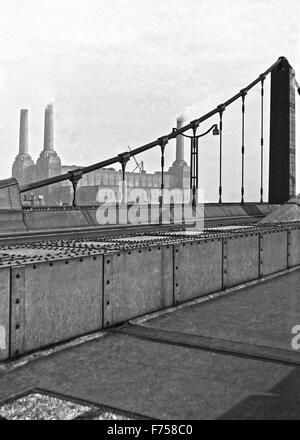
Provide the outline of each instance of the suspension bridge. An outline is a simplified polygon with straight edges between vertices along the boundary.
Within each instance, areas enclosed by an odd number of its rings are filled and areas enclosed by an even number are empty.
[[[299,281],[300,255],[300,218],[297,210],[300,205],[296,195],[295,146],[295,93],[300,93],[294,70],[286,58],[280,57],[274,64],[239,92],[204,115],[147,144],[89,166],[20,186],[14,178],[0,182],[0,362],[0,418],[20,418],[19,402],[29,418],[39,418],[28,409],[33,398],[43,415],[48,402],[55,402],[53,417],[58,417],[59,409],[72,403],[77,417],[98,419],[108,413],[121,418],[242,418],[277,417],[298,418],[294,407],[300,396],[292,384],[299,379],[299,354],[292,345],[293,329],[299,322],[300,302],[295,287]],[[157,148],[161,158],[159,202],[154,206],[148,203],[132,205],[123,199],[114,203],[115,223],[99,224],[99,206],[78,206],[76,197],[79,180],[86,174],[119,163],[122,169],[122,195],[126,194],[126,167],[130,159]],[[224,113],[237,100],[241,105],[240,202],[223,202]],[[164,183],[166,149],[170,141],[180,136],[188,137],[190,144],[190,199],[179,203],[167,198]],[[246,131],[247,97],[256,86],[260,88],[259,191],[256,202],[245,202],[245,178],[247,142]],[[215,203],[199,203],[199,139],[212,132],[219,140],[217,199]],[[73,206],[53,207],[22,207],[20,194],[51,186],[69,180],[73,188]],[[268,195],[265,194],[265,80],[271,75]],[[200,125],[217,116],[219,121],[203,132]],[[108,217],[111,204],[101,204],[103,218]],[[287,400],[285,390],[295,389]]]

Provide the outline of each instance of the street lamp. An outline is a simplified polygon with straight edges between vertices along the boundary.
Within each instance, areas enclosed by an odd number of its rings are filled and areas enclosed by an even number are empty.
[[[197,204],[196,197],[196,193],[198,189],[198,139],[206,135],[211,132],[215,136],[217,136],[221,133],[217,124],[213,124],[206,132],[196,135],[197,130],[199,126],[199,123],[193,121],[192,124],[193,135],[191,136],[182,133],[181,135],[190,139],[191,141],[191,156],[190,165],[191,169],[190,174],[190,188],[192,192],[192,207],[195,208]],[[173,127],[173,131],[177,131],[177,129]]]

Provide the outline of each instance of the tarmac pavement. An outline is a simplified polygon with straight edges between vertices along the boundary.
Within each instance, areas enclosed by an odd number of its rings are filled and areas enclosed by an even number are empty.
[[[300,323],[300,271],[296,271],[261,284],[240,290],[233,294],[157,316],[140,324],[122,326],[105,331],[104,336],[95,339],[36,360],[18,368],[0,372],[0,402],[26,392],[38,388],[49,394],[53,393],[75,401],[79,399],[82,405],[104,405],[134,418],[136,414],[151,418],[168,420],[177,419],[185,420],[200,419],[300,419],[300,370],[299,366],[300,352],[291,348],[291,327]],[[264,353],[271,353],[273,357],[269,358]],[[248,350],[259,347],[258,352]]]

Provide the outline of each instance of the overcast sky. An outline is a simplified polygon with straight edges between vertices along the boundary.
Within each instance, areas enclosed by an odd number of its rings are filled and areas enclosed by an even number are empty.
[[[31,154],[35,161],[43,146],[43,109],[50,101],[55,103],[55,147],[64,164],[88,165],[125,150],[129,144],[133,149],[169,132],[179,114],[185,113],[188,119],[200,116],[238,91],[271,65],[279,56],[285,55],[300,74],[300,4],[298,0],[67,0],[0,0],[0,176],[5,178],[10,176],[12,162],[18,151],[19,109],[29,108],[29,142]],[[240,165],[240,103],[224,115],[227,132],[224,142],[225,157],[224,192],[227,199],[239,197]],[[248,101],[246,187],[246,199],[257,199],[259,195],[259,182],[254,179],[259,170],[259,88]],[[208,138],[201,142],[201,183],[210,201],[217,197],[217,138]],[[159,155],[152,152],[143,156],[146,170],[152,171],[159,168]],[[174,144],[170,143],[167,154],[168,166],[174,159]]]

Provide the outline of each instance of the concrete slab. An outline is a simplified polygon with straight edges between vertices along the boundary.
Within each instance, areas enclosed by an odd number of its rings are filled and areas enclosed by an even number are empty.
[[[26,230],[26,226],[23,219],[23,214],[20,210],[20,212],[16,212],[10,211],[12,212],[0,212],[0,230],[3,235],[4,232],[15,231],[22,231]]]
[[[269,402],[269,397],[276,395],[285,403],[283,416],[299,418],[299,414],[295,412],[295,402],[300,403],[300,370],[281,365],[188,349],[183,347],[173,346],[145,341],[127,336],[114,334],[97,341],[80,346],[37,361],[20,369],[0,376],[0,400],[6,399],[13,395],[36,386],[75,397],[111,406],[124,411],[133,412],[159,419],[213,419],[236,415],[243,419],[243,408],[249,418],[261,418],[267,413],[276,418],[283,414],[278,410],[273,412],[274,404]],[[254,400],[264,403],[264,411],[248,403]]]
[[[244,208],[245,206],[246,205],[241,206],[237,205],[233,205],[228,207],[229,211],[229,216],[240,217],[246,216],[247,215]]]
[[[72,211],[68,210],[64,211],[63,210],[57,211],[28,211],[24,213],[25,219],[25,223],[29,230],[40,229],[63,228],[85,226],[89,226],[89,223],[84,214],[80,209]]]
[[[206,220],[210,219],[211,218],[217,218],[226,217],[226,212],[224,211],[222,206],[211,206],[205,205],[204,208],[204,216]]]
[[[143,324],[148,327],[178,332],[186,334],[192,334],[240,342],[281,349],[295,353],[292,347],[292,328],[299,323],[300,311],[300,299],[298,288],[300,281],[300,271],[297,271],[252,287],[243,289],[237,293],[201,304],[186,308],[151,319]]]
[[[246,214],[246,215],[251,216],[261,215],[261,213],[257,205],[255,204],[244,204],[243,207],[243,209]]]

